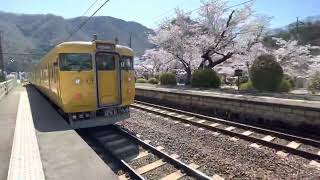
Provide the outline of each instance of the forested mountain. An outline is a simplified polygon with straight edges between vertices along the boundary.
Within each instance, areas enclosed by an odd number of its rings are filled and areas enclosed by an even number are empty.
[[[26,70],[30,69],[32,63],[36,63],[44,53],[45,53],[55,45],[65,40],[87,17],[79,17],[68,19],[50,14],[44,15],[35,15],[19,14],[0,12],[0,28],[2,39],[3,52],[8,53],[3,55],[9,71]],[[152,47],[153,45],[149,43],[148,36],[154,31],[136,22],[130,22],[115,18],[106,16],[99,16],[97,17],[93,17],[84,27],[73,36],[70,40],[92,40],[93,34],[97,34],[99,39],[106,40],[113,40],[116,36],[119,40],[119,44],[128,45],[130,34],[132,35],[132,48],[136,51],[137,55],[143,54],[144,50]],[[36,55],[19,55],[19,53],[33,53]]]

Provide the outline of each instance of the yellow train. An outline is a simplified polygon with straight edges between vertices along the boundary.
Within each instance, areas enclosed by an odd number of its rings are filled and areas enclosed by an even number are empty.
[[[96,40],[91,42],[73,41],[75,42],[65,42],[58,45],[42,58],[41,62],[29,73],[29,81],[55,104],[66,116],[72,128],[82,128],[106,125],[111,124],[129,117],[129,105],[133,103],[135,94],[135,82],[133,67],[133,61],[134,53],[132,49],[124,46],[117,45],[113,42]]]

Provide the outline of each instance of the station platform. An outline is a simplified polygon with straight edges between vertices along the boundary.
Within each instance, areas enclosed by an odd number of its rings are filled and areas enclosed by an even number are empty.
[[[70,129],[68,124],[65,121],[52,107],[46,99],[41,96],[37,90],[30,86],[24,87],[18,86],[0,101],[0,179],[17,180],[22,180],[26,179],[39,180],[45,179],[50,180],[66,179],[85,180],[93,180],[118,179],[114,173],[98,155],[94,151],[74,130]]]

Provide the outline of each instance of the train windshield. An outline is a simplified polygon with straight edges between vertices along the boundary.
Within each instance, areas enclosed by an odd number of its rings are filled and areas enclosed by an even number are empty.
[[[134,58],[125,56],[121,58],[121,68],[124,70],[133,70],[133,59]]]
[[[87,71],[92,70],[92,58],[91,54],[81,53],[63,53],[65,54],[60,54],[60,70],[63,71]]]

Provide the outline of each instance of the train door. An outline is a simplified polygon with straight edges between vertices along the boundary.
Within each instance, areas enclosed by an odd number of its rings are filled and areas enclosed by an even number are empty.
[[[98,106],[100,107],[104,107],[108,106],[117,105],[121,103],[121,94],[120,71],[119,56],[115,54],[109,53],[105,53],[99,52],[98,54],[97,52],[95,59],[96,63],[97,85]]]

